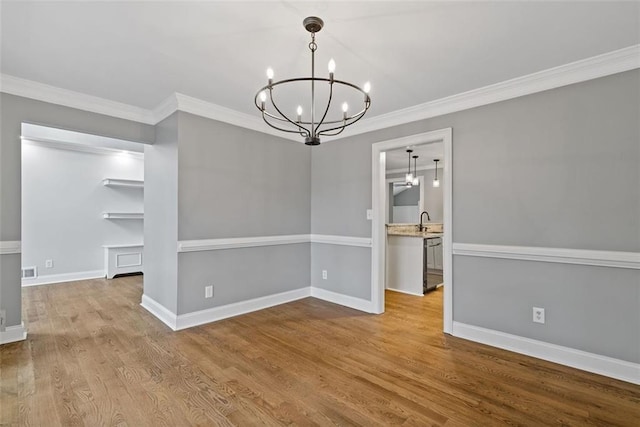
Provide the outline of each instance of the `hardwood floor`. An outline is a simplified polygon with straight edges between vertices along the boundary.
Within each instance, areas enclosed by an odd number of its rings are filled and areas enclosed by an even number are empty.
[[[640,426],[640,387],[447,336],[442,334],[442,288],[422,298],[387,292],[387,312],[380,316],[363,314],[353,310],[311,298],[254,313],[174,333],[139,306],[142,288],[140,276],[110,280],[95,280],[23,289],[23,310],[29,333],[27,341],[0,346],[0,425],[66,426],[71,425],[187,426],[192,425],[417,425],[477,426],[498,425],[611,425]]]

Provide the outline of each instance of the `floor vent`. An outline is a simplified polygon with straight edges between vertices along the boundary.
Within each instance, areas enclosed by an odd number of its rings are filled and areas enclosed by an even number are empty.
[[[36,278],[37,276],[37,267],[32,267],[22,268],[22,277],[23,279],[27,279]]]

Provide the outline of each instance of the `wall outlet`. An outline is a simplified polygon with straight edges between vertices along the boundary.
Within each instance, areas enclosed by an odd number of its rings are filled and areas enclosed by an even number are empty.
[[[4,332],[6,327],[6,310],[2,309],[0,309],[0,332]]]
[[[48,268],[53,268],[53,260],[49,259],[45,261],[45,267]]]
[[[545,309],[543,308],[533,307],[533,322],[535,323],[539,323],[544,324],[545,322]]]
[[[372,220],[373,218],[373,213],[372,209],[367,209],[366,214],[367,221],[368,220]]]
[[[322,278],[323,280],[327,280],[327,270],[322,270]]]
[[[213,285],[210,285],[205,287],[205,298],[212,298],[213,296]]]

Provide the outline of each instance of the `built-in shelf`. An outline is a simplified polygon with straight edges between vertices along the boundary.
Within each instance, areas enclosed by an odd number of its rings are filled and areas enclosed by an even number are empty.
[[[143,213],[120,213],[106,212],[104,213],[103,214],[103,218],[106,219],[143,219]]]
[[[144,188],[144,181],[119,179],[106,178],[102,182],[104,186],[119,187],[127,187]]]

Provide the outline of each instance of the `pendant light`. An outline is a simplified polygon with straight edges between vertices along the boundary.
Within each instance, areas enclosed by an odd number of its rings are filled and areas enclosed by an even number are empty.
[[[419,185],[419,179],[417,175],[417,169],[416,164],[418,156],[419,157],[418,155],[414,155],[413,157],[414,161],[414,171],[412,184],[416,186]]]
[[[413,175],[411,172],[411,167],[410,169],[411,161],[411,153],[414,151],[411,149],[407,149],[406,151],[408,154],[408,167],[407,172],[405,175],[405,185],[409,187],[413,185]]]
[[[440,182],[438,178],[438,165],[439,159],[434,159],[435,165],[435,178],[433,181],[433,187],[440,187]]]

